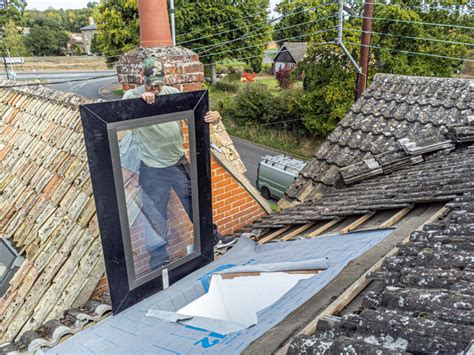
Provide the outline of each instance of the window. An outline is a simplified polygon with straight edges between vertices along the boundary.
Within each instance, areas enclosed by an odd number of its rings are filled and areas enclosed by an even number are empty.
[[[0,238],[0,297],[4,295],[8,288],[10,280],[11,280],[23,262],[24,258],[18,254],[14,247],[9,243],[9,241],[3,238]]]
[[[213,230],[211,208],[210,157],[209,129],[203,118],[208,110],[208,97],[207,90],[189,93],[158,96],[155,105],[149,105],[138,99],[94,104],[81,106],[81,113],[106,267],[114,314],[119,312],[160,290],[213,260]]]

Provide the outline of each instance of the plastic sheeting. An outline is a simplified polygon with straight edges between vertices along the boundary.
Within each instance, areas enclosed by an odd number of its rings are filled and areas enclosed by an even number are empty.
[[[393,231],[392,229],[355,232],[345,235],[323,236],[312,239],[271,243],[259,245],[249,239],[241,239],[237,245],[221,258],[189,275],[167,289],[98,324],[83,331],[50,350],[49,353],[62,354],[85,353],[99,354],[110,353],[163,353],[184,354],[197,352],[235,354],[239,353],[262,335],[280,322],[290,313],[299,307],[328,284],[346,265],[381,241]],[[234,268],[251,265],[256,266],[266,264],[303,262],[315,259],[326,259],[327,269],[311,277],[300,281],[276,302],[257,313],[258,322],[250,328],[226,334],[208,330],[205,326],[199,327],[165,320],[155,317],[145,316],[150,311],[161,311],[170,312],[173,321],[177,311],[202,296],[207,292],[213,274]],[[216,320],[203,318],[201,324],[212,323],[213,328]]]

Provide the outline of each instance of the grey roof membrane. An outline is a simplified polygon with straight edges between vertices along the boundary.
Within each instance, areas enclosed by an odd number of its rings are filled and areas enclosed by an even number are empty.
[[[448,127],[465,126],[469,124],[468,117],[474,114],[474,80],[416,77],[377,74],[372,83],[318,150],[313,158],[300,173],[300,175],[287,191],[283,199],[290,203],[301,202],[314,197],[315,194],[333,187],[339,187],[343,184],[339,169],[351,164],[367,159],[395,147],[399,139],[421,140],[427,137],[443,139],[448,132]],[[472,128],[464,128],[466,136],[472,136]]]
[[[409,243],[400,247],[398,254],[385,260],[381,269],[369,276],[379,284],[377,288],[366,295],[357,313],[350,313],[341,317],[330,317],[320,321],[315,335],[298,337],[291,343],[288,354],[336,354],[345,353],[344,349],[351,348],[353,354],[403,354],[407,353],[428,354],[453,354],[468,353],[474,337],[474,195],[469,193],[449,204],[452,210],[446,218],[438,223],[426,225],[422,231],[412,232]]]

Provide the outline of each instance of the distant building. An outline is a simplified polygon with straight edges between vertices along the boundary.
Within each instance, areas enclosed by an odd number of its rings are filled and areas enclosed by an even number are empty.
[[[85,53],[83,45],[83,37],[82,33],[70,33],[69,36],[70,38],[67,44],[68,53],[72,55],[79,55]]]
[[[307,42],[285,42],[277,52],[273,60],[274,64],[274,73],[276,73],[283,68],[291,69],[295,69],[300,62],[305,58],[307,51]]]
[[[88,55],[92,54],[91,50],[92,40],[95,35],[97,31],[97,27],[96,24],[91,24],[91,25],[84,27],[80,29],[82,36],[82,44],[83,52]]]

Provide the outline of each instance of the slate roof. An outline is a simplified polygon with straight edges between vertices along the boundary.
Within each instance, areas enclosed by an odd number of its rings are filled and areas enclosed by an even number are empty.
[[[284,42],[280,49],[278,51],[275,55],[275,59],[281,51],[288,51],[288,53],[292,56],[296,63],[300,63],[305,57],[307,52],[307,42]]]
[[[464,126],[468,124],[468,117],[474,114],[474,80],[416,77],[377,74],[372,83],[318,150],[312,159],[301,172],[299,176],[286,192],[279,204],[285,208],[313,197],[317,194],[343,185],[339,169],[351,164],[374,156],[396,146],[398,139],[405,138],[416,140],[427,137],[444,139],[449,126]]]
[[[93,31],[97,30],[97,26],[96,24],[92,24],[87,26],[86,26],[82,28],[80,28],[80,31]]]
[[[409,165],[388,175],[383,175],[372,178],[343,189],[335,189],[330,192],[317,196],[294,207],[286,209],[262,219],[241,230],[242,233],[251,231],[257,235],[264,233],[267,229],[280,228],[290,225],[304,224],[341,217],[368,213],[370,211],[403,208],[415,203],[424,203],[444,201],[448,202],[465,192],[474,191],[474,145],[463,145],[452,151],[442,150],[424,157],[425,161],[415,165]]]
[[[316,334],[311,336],[302,335],[294,339],[289,348],[288,354],[339,354],[343,353],[362,354],[402,354],[407,353],[430,354],[452,354],[467,353],[472,344],[474,335],[474,194],[468,193],[448,205],[452,210],[445,219],[438,223],[426,225],[422,231],[413,232],[408,243],[400,247],[398,254],[385,260],[381,270],[370,275],[372,279],[379,283],[378,289],[367,294],[359,311],[340,317],[327,317],[319,322]]]

